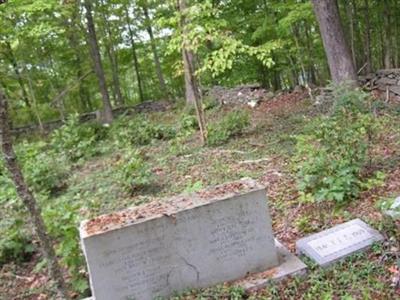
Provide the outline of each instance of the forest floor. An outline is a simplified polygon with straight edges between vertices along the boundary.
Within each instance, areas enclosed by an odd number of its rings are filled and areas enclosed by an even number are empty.
[[[249,294],[228,284],[200,291],[191,291],[176,297],[176,299],[400,299],[400,293],[393,285],[393,281],[400,272],[395,263],[400,247],[400,235],[396,224],[384,217],[379,207],[380,201],[400,195],[400,113],[388,113],[385,117],[390,118],[389,126],[380,135],[380,142],[372,154],[385,162],[378,168],[386,174],[383,185],[364,192],[350,203],[341,207],[326,203],[300,203],[291,159],[295,145],[294,135],[299,134],[310,120],[319,114],[303,91],[290,94],[286,94],[262,103],[254,109],[245,107],[251,114],[251,126],[242,134],[231,139],[228,143],[218,147],[202,147],[197,134],[189,135],[182,143],[183,151],[177,154],[167,141],[158,140],[139,148],[156,179],[148,188],[129,193],[124,190],[112,174],[114,165],[118,163],[121,155],[118,151],[104,150],[100,155],[83,161],[76,165],[70,174],[66,188],[57,197],[65,199],[72,199],[81,205],[80,213],[85,217],[106,213],[147,202],[160,197],[165,197],[239,179],[243,177],[251,177],[266,185],[274,232],[278,240],[294,252],[296,240],[311,233],[320,231],[354,218],[360,218],[379,230],[386,238],[385,244],[374,247],[365,253],[357,254],[327,269],[321,269],[308,260],[309,272],[303,277],[286,279],[278,283],[273,283],[267,288]],[[44,289],[48,280],[46,273],[36,267],[39,257],[35,254],[31,261],[19,264],[11,263],[4,265],[0,271],[0,299],[49,299]],[[164,113],[150,113],[149,119],[171,125],[176,122],[177,115],[175,111]],[[223,107],[211,109],[207,114],[208,119],[217,120],[233,107]]]

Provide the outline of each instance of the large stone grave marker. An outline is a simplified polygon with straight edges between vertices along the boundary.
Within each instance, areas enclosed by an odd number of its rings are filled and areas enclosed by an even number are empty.
[[[303,238],[296,242],[296,249],[299,254],[303,254],[311,258],[319,265],[323,267],[327,266],[352,254],[358,251],[364,250],[370,246],[375,242],[382,241],[384,237],[378,232],[359,219],[356,219],[351,221],[341,224],[329,229],[313,235]]]
[[[249,178],[189,195],[182,195],[166,201],[154,202],[131,209],[85,221],[81,224],[80,231],[81,239],[88,266],[93,296],[97,300],[153,299],[157,297],[167,297],[175,292],[191,288],[207,287],[218,283],[240,279],[252,273],[264,271],[276,267],[280,264],[271,226],[271,221],[267,205],[265,188]],[[297,260],[294,269],[278,269],[279,276],[304,270],[305,265]]]

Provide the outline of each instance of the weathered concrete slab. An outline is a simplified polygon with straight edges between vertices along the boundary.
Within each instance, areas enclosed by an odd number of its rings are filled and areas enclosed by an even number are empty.
[[[303,254],[314,260],[319,265],[325,267],[354,253],[365,249],[372,245],[375,242],[383,240],[383,236],[378,232],[359,219],[357,219],[341,224],[329,229],[313,235],[303,238],[296,242],[296,249],[299,254]]]
[[[279,264],[274,268],[269,269],[263,272],[252,274],[240,280],[233,282],[232,285],[237,285],[243,288],[248,291],[260,289],[266,287],[269,283],[280,280],[289,276],[300,276],[306,274],[307,270],[307,266],[297,257],[293,254],[286,248],[277,240],[275,242],[278,253]]]
[[[81,239],[89,270],[93,296],[97,300],[153,299],[158,296],[166,297],[175,292],[190,288],[201,288],[228,281],[232,281],[244,277],[248,274],[263,271],[278,265],[278,257],[272,232],[271,221],[267,205],[265,188],[259,185],[255,181],[247,179],[189,195],[184,195],[165,202],[158,202],[83,222],[80,229]]]
[[[264,288],[269,284],[283,279],[289,276],[304,276],[307,272],[307,265],[302,262],[298,257],[293,254],[286,248],[277,240],[275,240],[275,244],[278,254],[278,258],[279,264],[275,267],[267,270],[263,272],[255,273],[249,275],[242,279],[234,281],[230,283],[233,286],[239,286],[248,291],[252,291]],[[95,300],[91,297],[83,300]]]

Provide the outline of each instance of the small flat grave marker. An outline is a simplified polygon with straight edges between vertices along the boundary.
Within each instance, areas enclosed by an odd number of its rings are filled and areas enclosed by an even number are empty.
[[[323,267],[327,266],[352,254],[358,251],[364,250],[370,246],[375,242],[382,241],[383,237],[379,232],[373,229],[364,222],[359,219],[357,219],[341,224],[329,229],[313,235],[303,238],[296,242],[296,249],[299,254],[303,254],[311,258],[319,265]]]

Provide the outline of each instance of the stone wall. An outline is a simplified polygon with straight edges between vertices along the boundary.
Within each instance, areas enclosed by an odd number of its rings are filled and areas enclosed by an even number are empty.
[[[368,89],[372,91],[373,90],[377,90],[387,94],[389,97],[393,97],[400,98],[400,69],[385,69],[383,70],[379,70],[375,73],[370,74],[366,76],[360,77],[360,82],[363,87]]]
[[[126,106],[113,109],[113,114],[115,117],[123,115],[131,115],[140,112],[148,112],[165,111],[170,108],[171,104],[165,101],[148,101],[141,103],[134,106]],[[28,125],[16,127],[12,129],[12,133],[17,136],[39,132],[40,128],[38,124],[30,124]],[[64,121],[60,119],[55,120],[43,123],[43,129],[45,133],[48,133],[55,129],[61,127],[64,123]],[[80,115],[79,118],[80,122],[83,123],[100,119],[100,111],[95,111],[93,112],[85,113]]]

